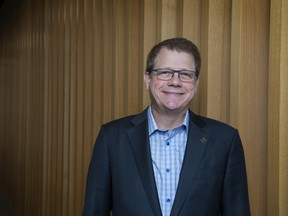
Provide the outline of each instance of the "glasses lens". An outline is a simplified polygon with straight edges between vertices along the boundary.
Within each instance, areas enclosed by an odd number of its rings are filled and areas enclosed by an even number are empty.
[[[158,70],[157,73],[157,77],[162,80],[170,80],[172,77],[174,72],[170,70],[164,69],[166,70]]]
[[[179,72],[179,78],[183,81],[192,81],[195,77],[195,76],[194,72]]]

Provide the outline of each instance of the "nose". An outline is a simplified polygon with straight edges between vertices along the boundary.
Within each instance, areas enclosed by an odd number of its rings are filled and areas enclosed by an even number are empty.
[[[182,82],[179,77],[179,73],[178,72],[174,72],[172,77],[169,82],[168,85],[177,86],[182,86]]]

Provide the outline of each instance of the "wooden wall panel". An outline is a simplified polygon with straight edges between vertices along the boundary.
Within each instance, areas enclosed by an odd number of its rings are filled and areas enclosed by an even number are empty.
[[[5,68],[1,68],[1,73],[6,75],[2,77],[5,84],[5,97],[1,99],[1,106],[5,107],[4,113],[1,113],[1,123],[4,118],[5,123],[4,128],[4,142],[1,141],[1,145],[5,143],[3,151],[5,155],[1,164],[3,172],[1,176],[2,184],[9,199],[20,212],[26,212],[22,215],[40,215],[40,208],[34,208],[34,206],[41,205],[41,200],[42,194],[40,193],[42,186],[42,172],[43,162],[41,157],[43,146],[38,144],[43,142],[43,130],[38,130],[43,124],[43,90],[42,88],[44,79],[43,74],[37,71],[42,71],[43,43],[43,37],[39,33],[43,27],[42,7],[37,4],[32,5],[27,2],[20,4],[17,2],[12,2],[15,14],[21,14],[21,16],[6,17],[8,23],[17,23],[17,29],[15,26],[6,24],[5,33],[1,34],[1,48],[3,55],[1,55],[1,66],[3,62],[2,57],[6,56],[9,62],[5,63]],[[26,15],[33,11],[33,19]],[[1,28],[4,19],[1,16]],[[5,34],[6,39],[2,40]],[[7,51],[4,56],[5,49]]]
[[[229,89],[230,85],[230,63],[231,25],[231,5],[230,1],[203,1],[202,11],[205,17],[202,22],[202,30],[203,38],[201,38],[201,49],[203,61],[203,75],[201,79],[202,82],[200,92],[201,108],[200,113],[203,115],[207,115],[225,122],[229,122],[229,99],[230,93]]]
[[[244,145],[248,175],[248,180],[250,197],[250,201],[252,208],[252,215],[267,215],[266,209],[259,207],[267,204],[267,168],[265,165],[267,162],[267,119],[268,111],[267,107],[268,103],[267,91],[268,85],[268,53],[269,15],[268,11],[269,7],[269,1],[260,1],[234,1],[232,4],[232,19],[231,58],[231,76],[230,97],[231,101],[230,114],[230,123],[239,129]]]
[[[18,215],[81,215],[88,165],[95,140],[101,124],[119,117],[139,112],[149,104],[149,98],[143,85],[143,77],[147,55],[152,46],[161,40],[176,36],[184,36],[195,42],[201,50],[203,60],[199,90],[190,107],[193,111],[228,123],[238,128],[242,137],[246,155],[252,215],[287,215],[287,149],[286,145],[287,129],[287,76],[287,3],[283,0],[257,0],[253,1],[211,0],[125,0],[121,1],[111,0],[26,0],[22,1],[14,0],[4,6],[15,12],[10,15],[0,9],[0,104],[0,153],[1,187],[11,202]]]
[[[102,89],[103,93],[105,93],[102,97],[102,109],[103,113],[102,122],[106,122],[112,119],[113,105],[112,99],[113,91],[113,81],[112,83],[113,77],[113,52],[114,54],[113,45],[113,35],[115,34],[113,26],[113,1],[111,0],[101,2],[103,5],[103,14],[102,12],[103,20],[102,18],[103,24],[103,29],[98,29],[102,34],[103,45],[99,51],[103,54],[103,63],[101,73],[99,75],[103,76],[102,80],[103,84],[102,85]]]
[[[143,35],[142,15],[143,17],[142,6],[138,1],[131,1],[127,0],[127,15],[126,19],[127,23],[126,46],[124,49],[127,50],[127,55],[125,60],[124,69],[126,72],[127,86],[125,99],[122,99],[124,103],[125,114],[133,114],[137,112],[142,109],[143,93],[143,78],[144,64],[142,60],[143,52],[143,45],[141,40],[141,36]]]
[[[63,208],[67,208],[68,215],[73,215],[75,211],[75,198],[76,180],[75,176],[76,176],[75,168],[76,164],[76,127],[77,123],[76,120],[77,116],[76,107],[77,102],[76,97],[77,87],[76,82],[77,84],[77,50],[78,52],[77,45],[77,1],[73,0],[66,6],[69,7],[69,15],[70,19],[69,20],[70,30],[68,34],[70,34],[70,59],[69,63],[70,67],[70,75],[69,79],[70,85],[70,91],[69,99],[70,101],[69,106],[70,110],[69,123],[69,167],[68,172],[69,184],[68,191],[69,189],[68,196],[68,206],[63,206]]]
[[[127,70],[124,65],[128,65],[126,59],[128,58],[127,53],[127,35],[126,33],[128,29],[127,26],[127,1],[116,1],[113,5],[113,15],[114,31],[112,39],[114,48],[113,54],[112,71],[115,72],[111,82],[113,89],[112,98],[113,102],[112,109],[112,116],[118,118],[125,113],[125,104],[127,104],[127,83],[128,85],[127,78]]]
[[[141,45],[143,45],[143,52],[142,59],[141,59],[143,63],[143,71],[145,70],[146,60],[146,58],[151,48],[155,45],[157,36],[157,1],[153,0],[146,0],[142,2],[142,11],[143,9],[142,15],[143,29]],[[143,106],[143,110],[149,103],[149,98],[148,94],[143,94],[143,102],[142,100]],[[144,84],[142,81],[142,85],[144,90]],[[141,76],[144,78],[144,75]]]
[[[288,1],[276,0],[271,2],[270,29],[270,39],[269,72],[269,91],[268,140],[268,215],[288,215],[288,149],[287,143],[288,129],[288,116],[287,112],[288,100],[288,90],[287,86],[288,78],[288,28]]]
[[[104,59],[103,54],[103,31],[102,31],[104,23],[103,22],[103,5],[102,1],[97,1],[97,3],[93,4],[93,13],[92,17],[93,21],[93,42],[94,40],[93,47],[93,77],[92,81],[93,83],[92,87],[93,101],[93,111],[92,115],[93,129],[92,133],[94,134],[94,142],[95,140],[95,135],[99,131],[100,127],[100,122],[102,121],[103,111],[102,100],[103,84],[102,80],[104,71],[103,70],[103,63]],[[94,143],[91,143],[91,149]]]

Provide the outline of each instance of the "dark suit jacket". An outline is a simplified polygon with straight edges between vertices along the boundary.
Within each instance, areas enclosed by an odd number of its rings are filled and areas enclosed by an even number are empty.
[[[151,159],[148,131],[147,109],[138,115],[127,117],[113,121],[102,126],[97,138],[89,168],[83,212],[83,216],[107,216],[112,209],[113,216],[161,216],[161,212]],[[237,130],[223,123],[195,115],[190,110],[190,120],[187,145],[175,199],[170,216],[220,216],[246,216],[250,215],[248,196],[246,170],[243,149]]]

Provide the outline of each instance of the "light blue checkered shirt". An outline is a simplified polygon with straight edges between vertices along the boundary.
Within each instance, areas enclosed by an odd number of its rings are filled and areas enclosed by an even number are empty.
[[[186,146],[188,130],[189,120],[189,112],[187,111],[185,118],[182,124],[178,127],[171,130],[159,130],[152,114],[151,105],[148,109],[148,120],[149,134],[151,153],[152,160],[155,179],[157,187],[159,199],[163,216],[169,216],[171,211],[175,196],[179,179],[181,169]]]

